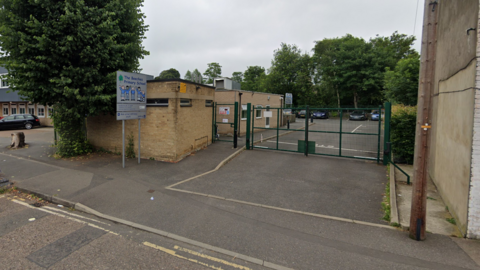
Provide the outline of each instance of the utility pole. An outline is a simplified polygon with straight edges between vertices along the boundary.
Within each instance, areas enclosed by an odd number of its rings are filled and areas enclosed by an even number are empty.
[[[412,199],[410,223],[410,238],[414,239],[418,241],[425,240],[426,222],[426,211],[427,169],[429,154],[431,120],[432,98],[435,75],[435,69],[438,8],[438,0],[425,0],[424,17],[421,52],[421,61],[417,110],[417,118],[414,159],[414,172],[412,192]]]

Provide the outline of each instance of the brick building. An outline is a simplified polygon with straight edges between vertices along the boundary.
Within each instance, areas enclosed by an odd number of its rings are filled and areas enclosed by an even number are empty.
[[[146,119],[141,120],[141,158],[154,158],[158,160],[170,162],[177,162],[196,150],[202,149],[212,142],[212,106],[215,95],[215,89],[211,86],[204,85],[178,79],[169,79],[167,80],[147,80],[147,114]],[[116,121],[116,115],[112,114],[87,118],[87,135],[89,140],[95,147],[113,151],[122,151],[122,121]],[[136,152],[138,148],[138,120],[129,120],[125,122],[125,136],[133,136],[134,148]]]
[[[8,72],[6,69],[0,66],[0,92],[1,116],[4,117],[9,115],[18,114],[32,114],[38,116],[41,126],[52,126],[52,121],[50,117],[52,112],[52,108],[50,107],[38,104],[33,104],[24,97],[19,96],[17,92],[15,92],[10,89],[7,81],[1,78],[1,76],[7,74]]]

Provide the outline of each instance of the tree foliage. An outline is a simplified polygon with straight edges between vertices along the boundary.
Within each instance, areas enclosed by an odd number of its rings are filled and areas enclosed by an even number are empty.
[[[204,78],[203,78],[201,73],[197,70],[199,69],[196,69],[192,72],[191,81],[199,83],[204,83]]]
[[[189,71],[191,70],[187,70],[186,75],[185,73],[184,79],[189,81],[193,81],[192,76],[192,72]]]
[[[144,15],[140,10],[143,1],[139,0],[94,1],[90,0],[78,1],[74,0],[56,1],[0,0],[0,43],[5,55],[2,61],[9,72],[8,79],[12,89],[35,103],[54,106],[54,123],[61,138],[57,150],[60,155],[69,156],[88,151],[88,145],[82,130],[85,116],[114,111],[116,93],[115,74],[116,70],[135,71],[139,68],[139,59],[148,53],[141,44],[148,27],[144,25]]]
[[[243,82],[243,73],[241,72],[233,72],[232,75],[232,80],[236,82],[241,83]]]
[[[385,99],[383,88],[384,82],[384,76],[386,68],[393,68],[400,59],[402,59],[415,52],[411,47],[415,38],[395,33],[390,37],[377,37],[368,41],[362,39],[348,34],[344,37],[317,41],[313,50],[314,52],[313,60],[316,68],[315,82],[321,84],[326,88],[336,93],[338,107],[344,102],[352,104],[356,107],[360,104],[365,105],[376,105],[382,103]]]
[[[419,74],[420,62],[418,54],[412,54],[407,58],[399,60],[394,70],[387,69],[385,73],[385,94],[387,99],[395,103],[400,103],[406,105],[413,106],[417,105],[418,92]]]
[[[260,80],[264,78],[266,76],[265,72],[265,68],[258,66],[248,66],[243,75],[244,75],[244,78],[242,84],[242,89],[244,90],[259,91],[260,87]]]
[[[219,65],[221,64],[214,62],[210,63],[209,63],[207,68],[205,72],[202,74],[205,75],[207,78],[207,84],[212,84],[214,79],[221,76],[221,70],[222,66]]]
[[[160,76],[155,77],[155,79],[174,79],[181,78],[179,71],[173,68],[170,68],[170,69],[162,71],[159,75]]]

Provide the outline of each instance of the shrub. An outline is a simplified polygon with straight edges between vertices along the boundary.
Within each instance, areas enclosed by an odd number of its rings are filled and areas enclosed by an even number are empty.
[[[392,150],[396,158],[403,160],[408,164],[412,164],[414,155],[415,136],[416,120],[417,112],[416,107],[397,105],[392,108],[391,127],[391,134]]]

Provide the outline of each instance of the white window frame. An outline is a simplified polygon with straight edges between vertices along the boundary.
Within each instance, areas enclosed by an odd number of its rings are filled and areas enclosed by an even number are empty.
[[[17,114],[18,110],[17,108],[17,104],[13,104],[10,106],[10,110],[11,114],[9,115],[12,115]]]
[[[29,104],[28,107],[28,114],[36,115],[35,112],[35,105],[33,104]],[[33,111],[30,111],[31,110]]]
[[[9,114],[9,104],[5,104],[5,102],[2,106],[2,110],[3,116],[8,116]],[[5,112],[6,109],[6,114]]]
[[[45,107],[42,105],[37,105],[37,117],[42,118],[46,117],[45,116]],[[42,114],[40,114],[40,110],[42,110]]]
[[[247,120],[248,115],[247,114],[248,111],[246,110],[248,110],[247,105],[241,105],[241,120]],[[245,112],[245,116],[247,117],[243,117],[243,112]]]
[[[20,104],[19,104],[18,108],[19,112],[19,114],[27,114],[26,113],[26,107],[24,103]],[[23,113],[22,113],[22,109],[23,109]]]
[[[192,107],[192,99],[180,99],[180,106],[183,107]],[[188,101],[188,105],[187,103]]]
[[[255,118],[257,119],[261,119],[262,117],[262,112],[263,106],[261,105],[256,105],[255,112]],[[260,116],[259,118],[258,113],[259,111]]]

